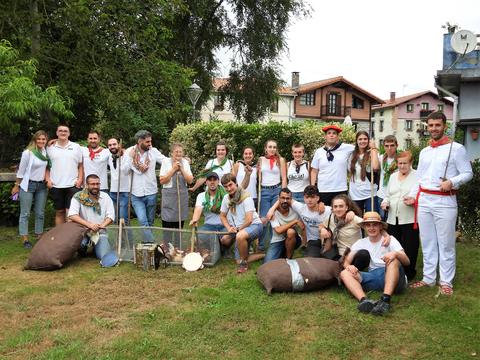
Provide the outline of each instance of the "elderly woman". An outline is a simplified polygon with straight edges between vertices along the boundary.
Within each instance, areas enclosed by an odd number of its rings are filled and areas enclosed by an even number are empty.
[[[392,174],[385,192],[385,197],[381,205],[382,209],[389,212],[387,220],[388,225],[388,232],[396,238],[401,244],[410,260],[410,265],[406,266],[405,270],[408,280],[413,280],[416,274],[415,269],[419,246],[419,233],[418,229],[414,229],[414,207],[405,204],[404,199],[409,193],[411,189],[417,185],[416,171],[412,167],[412,154],[408,151],[404,151],[398,155],[397,162],[398,172]]]

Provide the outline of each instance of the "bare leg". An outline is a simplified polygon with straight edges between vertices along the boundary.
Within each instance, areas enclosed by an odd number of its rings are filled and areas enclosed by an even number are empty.
[[[55,225],[57,225],[57,226],[66,222],[65,215],[66,217],[66,211],[64,210],[56,210],[55,217]]]
[[[296,231],[293,229],[288,229],[285,243],[286,253],[286,258],[291,259],[293,255],[295,249],[296,241]]]
[[[396,259],[392,261],[386,266],[385,280],[384,293],[388,295],[392,295],[398,283],[399,277],[399,268],[400,264],[398,260]]]
[[[340,277],[342,281],[345,286],[354,297],[358,300],[359,300],[366,296],[361,286],[359,274],[355,275],[354,275],[347,270],[343,270],[340,274]]]

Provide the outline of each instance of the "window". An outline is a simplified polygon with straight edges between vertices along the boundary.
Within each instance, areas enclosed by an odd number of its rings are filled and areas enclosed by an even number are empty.
[[[371,123],[372,129],[375,130],[375,121],[372,120]]]
[[[339,116],[341,108],[340,110],[341,95],[337,93],[328,93],[328,108],[327,115]]]
[[[407,149],[412,147],[412,139],[407,138],[406,140],[405,138],[405,146]]]
[[[409,112],[413,112],[414,110],[414,104],[407,104],[406,107],[406,111]]]
[[[384,111],[380,111],[380,115],[381,117],[384,116]]]
[[[413,125],[413,120],[405,120],[405,130],[408,131],[412,131]]]
[[[379,125],[379,132],[383,132],[384,130],[384,120],[380,120]]]
[[[372,113],[372,118],[374,118],[376,114],[376,113],[374,110]]]
[[[352,95],[352,108],[359,109],[363,109],[364,107],[364,100],[354,95]]]
[[[270,112],[273,113],[278,113],[279,101],[278,99],[274,99],[270,107]]]
[[[444,108],[444,104],[438,104],[437,106],[437,110],[440,111],[442,111],[443,113]]]
[[[224,98],[223,94],[216,94],[214,98],[214,111],[223,111],[224,109]]]
[[[424,110],[429,110],[429,103],[421,103],[421,109]]]
[[[379,141],[379,145],[381,148],[384,144],[384,139],[380,139]]]
[[[315,105],[315,91],[311,92],[303,94],[300,95],[300,105],[311,106]]]

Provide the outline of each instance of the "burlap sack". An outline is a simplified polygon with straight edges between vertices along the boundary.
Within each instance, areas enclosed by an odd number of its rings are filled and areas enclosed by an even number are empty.
[[[257,272],[257,278],[262,284],[269,295],[272,291],[279,292],[302,291],[311,291],[324,288],[338,281],[341,266],[340,262],[322,258],[299,258],[294,260],[298,264],[299,273],[295,280],[300,278],[304,285],[296,286],[292,283],[292,270],[286,259],[280,259],[274,260],[260,266]]]
[[[79,247],[82,240],[88,229],[83,226],[73,222],[69,222],[57,226],[43,235],[35,245],[32,250],[26,265],[24,269],[35,270],[54,270],[62,268],[68,261],[72,259]]]

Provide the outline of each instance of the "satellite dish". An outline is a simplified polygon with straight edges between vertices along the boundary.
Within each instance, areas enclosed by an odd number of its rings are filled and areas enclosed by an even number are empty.
[[[463,55],[469,53],[474,50],[477,46],[477,36],[473,32],[466,30],[460,30],[453,34],[451,41],[451,46],[455,52]]]

